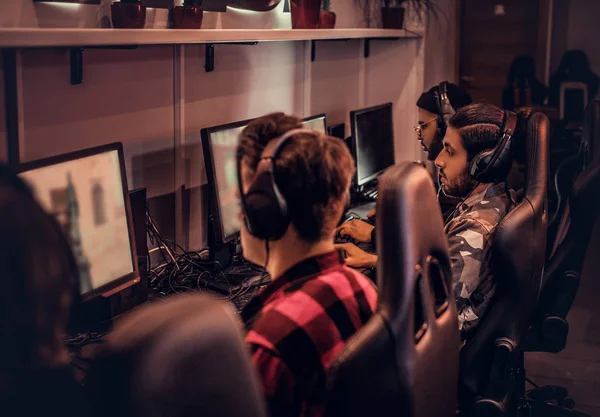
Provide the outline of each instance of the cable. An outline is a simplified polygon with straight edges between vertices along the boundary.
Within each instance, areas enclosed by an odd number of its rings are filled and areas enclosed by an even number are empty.
[[[159,251],[163,261],[155,266],[150,267],[148,273],[148,286],[159,296],[191,291],[200,292],[209,291],[209,287],[224,287],[230,289],[224,297],[215,297],[230,301],[247,293],[257,285],[245,285],[248,281],[259,275],[266,279],[266,270],[252,265],[234,266],[224,269],[218,261],[208,261],[208,248],[200,251],[187,251],[175,242],[163,236],[151,217],[147,204],[146,214],[147,218],[147,231],[150,242],[156,246],[148,253]],[[231,280],[236,281],[235,292],[232,288]],[[262,283],[265,279],[261,279],[257,282]],[[215,291],[210,291],[213,296]]]

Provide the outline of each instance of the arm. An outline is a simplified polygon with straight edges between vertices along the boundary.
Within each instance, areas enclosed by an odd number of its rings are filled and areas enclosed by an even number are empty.
[[[460,217],[449,222],[446,230],[452,267],[452,276],[453,288],[457,306],[461,338],[465,337],[478,323],[484,304],[487,304],[486,298],[481,299],[481,295],[489,294],[488,289],[482,287],[488,283],[482,283],[482,279],[486,274],[489,262],[487,262],[489,233],[485,227],[475,219]]]

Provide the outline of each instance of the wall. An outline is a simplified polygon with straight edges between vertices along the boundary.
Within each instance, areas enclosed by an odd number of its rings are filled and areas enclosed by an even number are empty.
[[[459,34],[458,21],[458,0],[436,0],[438,18],[430,20],[425,43],[426,50],[424,70],[424,78],[426,88],[439,84],[440,81],[446,80],[457,83],[458,81],[458,38]]]
[[[199,132],[201,128],[259,116],[272,111],[286,111],[302,117],[322,112],[327,113],[329,123],[345,122],[349,134],[349,110],[391,101],[394,105],[396,161],[421,159],[422,155],[412,129],[417,116],[414,104],[423,89],[424,42],[417,38],[389,41],[372,41],[370,58],[363,59],[363,41],[316,42],[316,61],[310,62],[310,42],[267,42],[256,45],[216,45],[215,50],[215,72],[204,72],[204,45],[168,46],[142,46],[134,50],[86,49],[84,53],[84,82],[73,87],[69,82],[69,51],[65,48],[29,49],[20,52],[22,115],[21,158],[25,161],[115,141],[124,142],[129,188],[147,187],[152,215],[165,235],[192,249],[200,249],[206,245],[206,204],[203,195],[206,178]],[[93,27],[106,25],[106,1],[100,6],[64,6],[37,4],[24,0],[0,18],[0,26],[66,26]],[[287,27],[290,21],[280,9],[270,14],[255,15],[248,21],[248,12],[209,13],[206,20],[207,27],[235,27],[243,23],[249,27]],[[356,27],[362,18],[350,3],[336,2],[339,27]],[[146,26],[160,27],[161,11],[157,11]]]
[[[554,0],[553,42],[552,49],[551,69],[554,71],[558,68],[562,54],[567,50],[572,49],[581,49],[586,53],[590,61],[593,71],[600,74],[600,51],[597,46],[597,40],[600,33],[597,18],[600,14],[600,1],[596,0]]]

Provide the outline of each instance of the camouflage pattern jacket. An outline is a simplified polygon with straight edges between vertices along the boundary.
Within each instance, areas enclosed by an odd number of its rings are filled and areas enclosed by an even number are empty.
[[[459,325],[462,342],[466,341],[472,333],[486,309],[495,292],[496,286],[493,275],[493,263],[491,247],[497,225],[502,219],[514,206],[515,199],[512,190],[507,195],[505,183],[490,184],[484,191],[480,191],[471,195],[456,207],[455,211],[448,218],[445,229],[449,245],[449,251],[452,264],[453,286],[459,318]]]

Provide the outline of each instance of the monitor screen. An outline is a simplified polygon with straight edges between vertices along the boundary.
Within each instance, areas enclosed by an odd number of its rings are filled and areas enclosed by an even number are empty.
[[[24,164],[19,175],[30,185],[39,204],[57,219],[69,241],[79,269],[81,294],[85,295],[136,272],[134,261],[128,216],[128,206],[125,199],[126,191],[124,172],[120,154],[121,144],[115,144]]]
[[[344,140],[346,139],[345,134],[345,123],[341,123],[339,124],[330,126],[329,125],[327,129],[329,137],[330,136],[336,137],[341,139]]]
[[[302,119],[303,125],[308,128],[313,130],[318,131],[324,134],[326,133],[326,114],[320,114],[316,115]]]
[[[240,134],[250,121],[244,121],[236,123],[205,129],[202,130],[203,146],[207,176],[212,198],[216,204],[212,204],[214,222],[213,225],[218,241],[225,243],[237,237],[240,230],[239,214],[241,209],[238,193],[236,151]]]
[[[390,166],[394,165],[394,139],[392,115],[392,103],[382,105],[351,112],[350,116],[352,127],[352,132],[353,148],[355,155],[357,167],[356,178],[356,185],[361,186],[376,178],[378,174]]]

